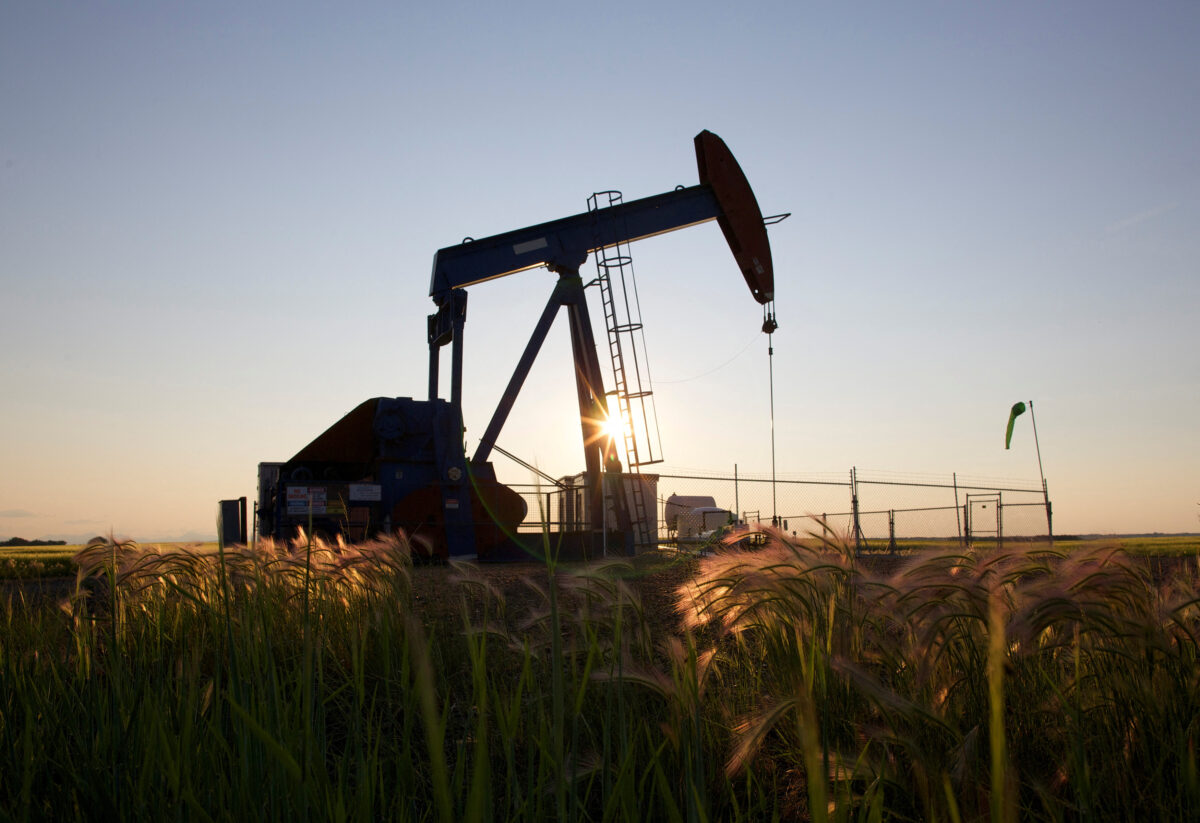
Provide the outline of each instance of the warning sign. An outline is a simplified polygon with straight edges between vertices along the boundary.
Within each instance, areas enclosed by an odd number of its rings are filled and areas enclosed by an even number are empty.
[[[327,489],[322,486],[288,486],[287,491],[287,510],[289,515],[326,514]]]
[[[353,502],[378,502],[382,500],[381,485],[377,484],[357,483],[350,483],[348,492],[349,500]]]

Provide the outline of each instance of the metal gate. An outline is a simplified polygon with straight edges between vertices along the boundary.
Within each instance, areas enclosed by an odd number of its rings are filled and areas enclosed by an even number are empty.
[[[1001,492],[985,493],[967,494],[964,506],[964,536],[967,546],[973,545],[976,540],[994,539],[998,548],[1003,544],[1003,525]]]

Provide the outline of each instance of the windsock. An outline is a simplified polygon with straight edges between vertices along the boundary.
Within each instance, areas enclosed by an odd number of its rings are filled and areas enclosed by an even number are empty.
[[[1009,449],[1015,421],[1017,417],[1026,411],[1026,406],[1024,402],[1018,402],[1012,406],[1007,426],[1005,441],[1005,448]]]

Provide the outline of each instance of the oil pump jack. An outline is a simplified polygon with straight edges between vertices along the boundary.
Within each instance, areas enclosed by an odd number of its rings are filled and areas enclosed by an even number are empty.
[[[359,405],[286,462],[259,464],[258,533],[283,539],[300,526],[359,540],[381,531],[403,530],[429,558],[477,556],[480,560],[523,558],[538,551],[522,545],[517,529],[528,511],[522,496],[498,481],[489,458],[523,384],[560,310],[568,315],[586,473],[588,525],[583,532],[559,536],[587,557],[605,539],[605,487],[620,489],[622,466],[612,439],[603,431],[609,412],[580,269],[590,253],[716,219],[754,299],[764,307],[764,333],[775,331],[772,259],[764,220],[748,181],[722,139],[705,130],[694,138],[700,184],[440,249],[434,256],[430,293],[437,310],[428,317],[429,373],[428,399],[374,398]],[[474,454],[468,458],[463,442],[462,381],[468,287],[541,266],[559,275],[551,294]],[[619,492],[611,497],[625,553],[634,551],[625,495]],[[450,399],[439,397],[440,351],[451,346]]]

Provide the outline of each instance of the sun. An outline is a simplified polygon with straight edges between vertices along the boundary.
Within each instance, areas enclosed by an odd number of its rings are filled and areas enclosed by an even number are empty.
[[[606,441],[616,445],[623,444],[625,430],[621,416],[619,414],[588,419],[594,426],[594,435],[589,438],[589,442]]]
[[[601,422],[601,429],[605,437],[619,443],[623,441],[624,431],[623,421],[620,415],[611,415]]]

